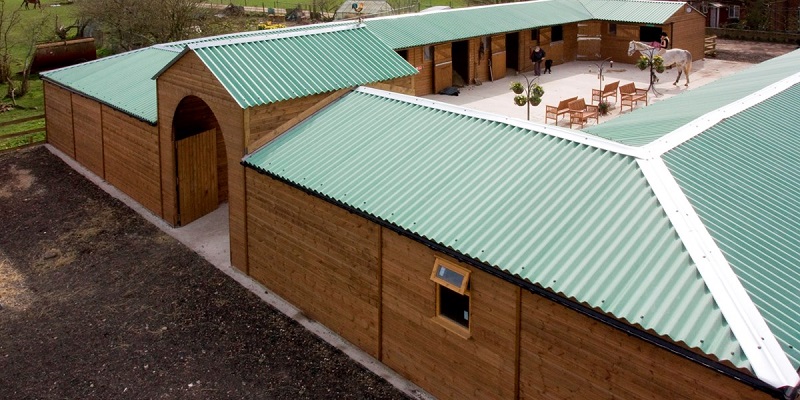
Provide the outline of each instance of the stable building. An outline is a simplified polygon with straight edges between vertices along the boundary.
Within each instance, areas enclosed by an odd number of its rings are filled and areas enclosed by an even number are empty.
[[[185,225],[226,203],[229,207],[231,263],[348,340],[440,398],[648,398],[667,391],[683,398],[791,398],[798,391],[800,308],[790,289],[800,283],[796,259],[800,218],[795,211],[777,206],[779,198],[797,204],[790,174],[779,174],[762,183],[753,178],[781,168],[761,170],[763,154],[778,154],[784,166],[797,164],[797,141],[766,116],[788,105],[797,88],[796,53],[760,65],[741,75],[693,90],[581,132],[478,113],[412,96],[433,91],[448,61],[436,63],[436,54],[450,50],[453,70],[467,60],[466,79],[482,79],[481,44],[489,80],[497,67],[525,70],[526,50],[540,42],[560,62],[627,51],[628,41],[642,38],[659,20],[658,30],[693,23],[684,2],[555,0],[458,10],[236,34],[159,45],[44,74],[48,142],[174,226]],[[703,180],[717,175],[732,185],[747,181],[754,188],[731,195]],[[534,10],[549,18],[504,26],[499,13],[524,19]],[[635,19],[613,10],[616,6],[653,11]],[[675,48],[699,40],[702,55],[702,37],[683,38],[671,31]],[[703,156],[721,148],[733,152],[711,164]],[[760,137],[741,134],[755,119]],[[756,228],[774,235],[749,235]],[[563,40],[553,39],[560,25]],[[762,201],[773,207],[749,207]]]

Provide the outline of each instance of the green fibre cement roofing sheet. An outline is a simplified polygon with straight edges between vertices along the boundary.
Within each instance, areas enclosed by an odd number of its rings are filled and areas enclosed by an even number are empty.
[[[368,28],[392,48],[399,49],[460,40],[534,28],[590,20],[592,16],[581,3],[575,0],[540,0],[525,2],[464,8],[425,13],[408,14],[370,19],[364,21]]]
[[[646,24],[662,24],[678,11],[683,9],[686,5],[684,2],[674,1],[643,1],[621,0],[581,0],[581,2],[592,15],[593,19],[609,21],[615,21]]]
[[[633,157],[541,133],[528,128],[554,129],[513,120],[462,114],[452,106],[361,88],[326,107],[245,159],[245,165],[361,211],[368,215],[569,298],[742,367],[750,366],[695,266]]]
[[[43,78],[92,98],[111,107],[154,125],[157,120],[157,106],[156,83],[152,76],[176,57],[177,53],[153,48],[146,48],[99,59],[98,60],[41,73]]]
[[[240,41],[224,41],[208,43],[192,49],[228,91],[242,108],[246,108],[376,82],[413,75],[419,72],[395,52],[364,27],[348,26],[292,33]]]
[[[680,94],[666,101],[656,102],[648,106],[599,125],[587,127],[583,132],[634,146],[645,145],[708,113],[754,93],[797,72],[797,66],[800,61],[800,51],[795,51],[779,57],[769,60],[737,73]]]
[[[800,85],[796,84],[758,104],[720,122],[699,135],[664,155],[665,161],[720,248],[796,369],[800,367],[800,225],[800,115],[797,111],[797,103],[800,98]]]

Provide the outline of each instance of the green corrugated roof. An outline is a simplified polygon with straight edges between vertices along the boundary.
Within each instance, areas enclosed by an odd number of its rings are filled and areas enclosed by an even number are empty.
[[[674,14],[685,7],[686,3],[678,1],[656,1],[624,0],[580,0],[593,17],[593,19],[609,21],[614,21],[647,24],[663,24]]]
[[[463,114],[455,107],[369,89],[359,89],[316,113],[244,160],[246,165],[362,211],[367,214],[572,299],[745,368],[750,365],[634,158],[538,132],[524,122]]]
[[[797,66],[800,62],[800,51],[794,52],[769,60],[733,75],[722,78],[696,89],[686,91],[666,101],[657,102],[599,125],[587,127],[584,132],[633,146],[645,145],[658,139],[684,125],[704,115],[728,104],[758,91],[797,72]]]
[[[665,154],[664,159],[748,292],[795,368],[800,368],[800,247],[800,116],[797,103],[800,98],[800,85],[795,85],[756,105],[725,119],[677,148]]]
[[[43,78],[83,94],[109,106],[152,124],[157,122],[157,106],[156,83],[152,76],[171,61],[177,54],[169,51],[152,48],[146,48],[125,53],[51,71],[40,73]]]
[[[399,49],[460,40],[468,38],[477,37],[588,20],[592,19],[591,15],[580,2],[573,0],[541,0],[534,1],[455,9],[424,13],[375,18],[364,21],[368,28],[392,48]]]
[[[340,89],[412,75],[419,72],[364,27],[348,26],[328,29],[313,30],[235,41],[218,41],[191,48],[212,72],[242,108],[246,108]]]

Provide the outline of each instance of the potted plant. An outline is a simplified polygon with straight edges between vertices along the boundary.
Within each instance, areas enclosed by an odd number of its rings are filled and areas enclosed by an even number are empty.
[[[541,98],[544,94],[544,88],[537,83],[534,83],[532,88],[532,92],[533,96],[531,97],[536,97],[540,98],[539,100],[541,101]]]
[[[514,97],[514,103],[519,106],[524,106],[528,101],[528,97],[522,94],[519,94]]]
[[[510,85],[510,89],[516,94],[521,94],[524,90],[524,86],[520,83],[522,82],[511,82]]]
[[[541,96],[538,96],[534,93],[529,99],[530,104],[533,106],[537,106],[541,103],[542,99]]]
[[[610,105],[611,104],[606,101],[602,101],[598,103],[598,111],[600,115],[607,115],[610,109]]]

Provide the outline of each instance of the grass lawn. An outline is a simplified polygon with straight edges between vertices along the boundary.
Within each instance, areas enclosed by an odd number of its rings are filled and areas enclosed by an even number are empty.
[[[29,34],[35,25],[43,23],[43,36],[41,41],[56,40],[54,29],[57,20],[60,25],[72,24],[76,7],[69,5],[58,6],[58,2],[42,1],[42,10],[32,8],[27,10],[20,6],[21,2],[5,0],[0,2],[3,6],[4,16],[3,28],[7,26],[7,22],[15,12],[21,18],[9,35],[10,53],[13,60],[11,66],[16,86],[20,84],[24,60],[28,50],[26,44],[28,40],[25,35]],[[16,99],[16,107],[8,111],[0,112],[0,124],[16,120],[43,114],[44,110],[44,100],[42,84],[38,75],[32,75],[29,81],[29,92],[23,96]],[[45,123],[44,118],[17,124],[8,125],[0,127],[0,150],[11,148],[34,141],[40,141],[44,139],[44,132],[8,139],[3,139],[3,135],[44,127]],[[12,105],[12,99],[6,96],[8,84],[2,83],[0,90],[4,97],[0,102],[4,105]]]
[[[281,8],[290,9],[295,8],[298,4],[308,9],[314,2],[314,0],[278,1],[279,0],[210,0],[207,2],[218,4],[222,4],[226,5],[232,3],[236,5],[251,6],[270,8]],[[467,0],[419,0],[421,10],[433,6],[449,6],[454,8],[458,8],[467,6]]]

